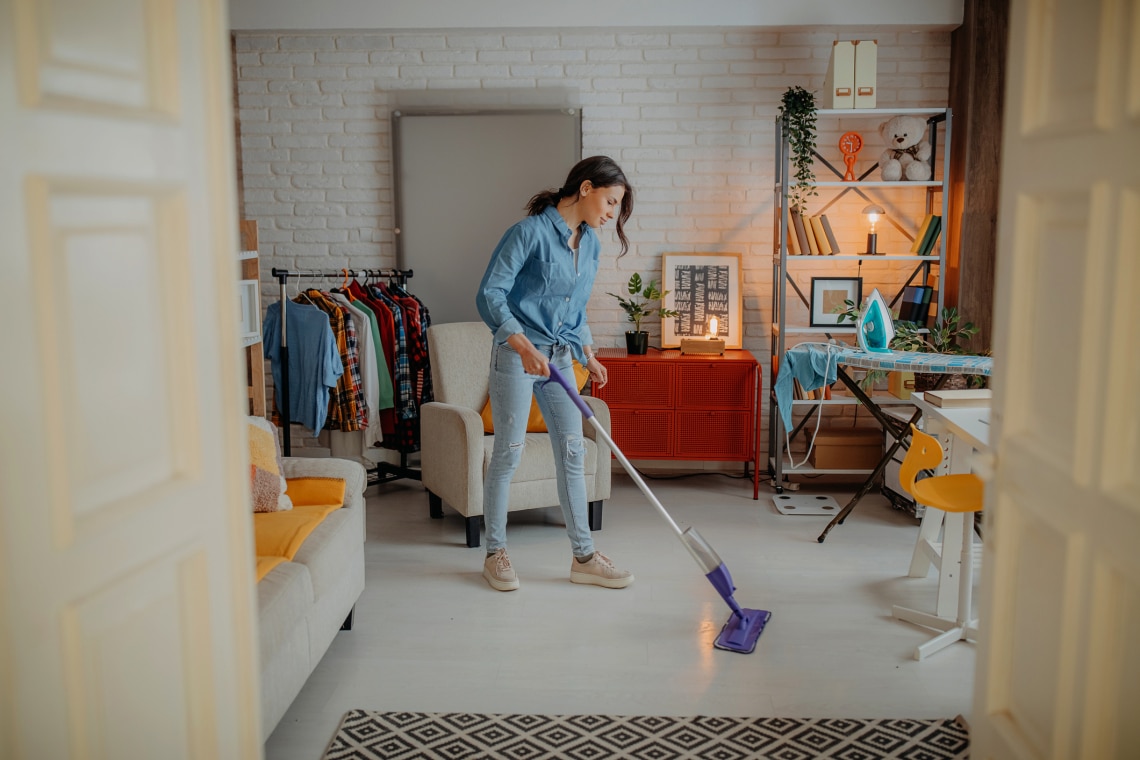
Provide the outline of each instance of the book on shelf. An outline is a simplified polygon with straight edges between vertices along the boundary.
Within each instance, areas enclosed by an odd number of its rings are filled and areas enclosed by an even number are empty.
[[[898,319],[904,321],[915,323],[920,327],[925,327],[927,323],[927,317],[931,297],[934,289],[928,286],[913,286],[909,285],[904,288]]]
[[[989,406],[992,400],[992,389],[964,389],[960,390],[937,390],[927,391],[923,397],[934,406],[942,408],[969,407]]]
[[[802,215],[798,210],[793,208],[791,214],[794,230],[797,237],[797,243],[801,254],[806,255],[810,253],[807,234],[804,221]]]
[[[813,227],[811,223],[811,217],[803,217],[801,214],[801,222],[804,226],[808,249],[811,255],[820,255],[820,251]]]
[[[832,254],[840,254],[841,251],[826,215],[821,214],[820,217],[821,223]]]
[[[831,255],[833,251],[824,229],[821,216],[817,215],[809,218],[817,247],[820,255]]]
[[[927,256],[931,255],[940,234],[942,217],[938,215],[933,215],[932,219],[926,230],[921,244],[916,254],[920,256]]]
[[[804,252],[799,248],[799,240],[794,225],[791,208],[786,211],[787,217],[786,227],[787,243],[787,250],[789,255],[800,255]]]
[[[910,249],[910,254],[917,254],[921,247],[927,231],[933,220],[934,214],[926,214],[916,233]]]

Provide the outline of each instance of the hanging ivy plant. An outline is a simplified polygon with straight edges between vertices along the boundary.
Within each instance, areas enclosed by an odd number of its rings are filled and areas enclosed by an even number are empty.
[[[791,153],[792,177],[787,200],[789,206],[803,213],[807,199],[818,194],[813,184],[815,178],[813,167],[814,153],[816,145],[816,115],[817,107],[814,94],[798,86],[788,88],[783,95],[779,112],[782,122],[782,127],[788,136]]]

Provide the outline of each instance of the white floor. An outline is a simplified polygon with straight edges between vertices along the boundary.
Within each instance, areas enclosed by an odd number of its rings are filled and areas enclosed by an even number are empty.
[[[975,646],[962,641],[920,663],[912,659],[913,648],[933,633],[890,618],[893,603],[933,611],[936,573],[925,579],[906,578],[918,524],[914,517],[893,509],[877,494],[868,495],[823,545],[815,541],[829,517],[778,515],[763,485],[759,502],[751,500],[751,483],[713,474],[647,482],[680,526],[694,525],[719,553],[733,574],[742,606],[772,610],[773,616],[753,655],[716,651],[711,644],[729,612],[680,542],[628,477],[615,474],[613,497],[605,505],[603,531],[594,534],[597,547],[637,575],[632,587],[616,591],[568,583],[570,549],[557,508],[513,514],[508,531],[511,557],[523,587],[514,593],[495,593],[480,576],[484,549],[466,549],[462,518],[445,508],[445,520],[429,520],[426,492],[414,481],[397,481],[368,491],[367,586],[356,608],[354,630],[341,633],[267,743],[268,760],[318,760],[344,713],[350,709],[516,713],[949,718],[970,712]],[[844,504],[851,487],[827,488],[805,483],[804,492],[830,493]]]

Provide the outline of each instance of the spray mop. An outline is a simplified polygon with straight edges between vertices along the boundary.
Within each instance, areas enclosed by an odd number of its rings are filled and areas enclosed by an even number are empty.
[[[731,615],[714,642],[715,648],[744,653],[754,652],[757,641],[771,615],[770,611],[741,608],[732,595],[735,589],[730,573],[720,557],[695,529],[691,527],[681,530],[614,442],[602,425],[597,421],[592,410],[578,394],[576,389],[554,365],[549,364],[550,377],[565,389],[568,395],[606,443],[610,446],[626,471],[669,525],[703,571],[706,577],[732,610]]]

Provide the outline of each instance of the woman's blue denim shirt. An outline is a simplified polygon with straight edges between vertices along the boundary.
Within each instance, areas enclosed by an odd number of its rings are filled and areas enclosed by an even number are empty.
[[[539,214],[527,217],[507,230],[493,253],[479,288],[476,303],[481,318],[491,328],[498,343],[504,343],[511,335],[522,332],[535,346],[566,344],[570,346],[579,362],[586,364],[582,346],[594,344],[586,319],[586,309],[599,264],[600,243],[592,228],[584,224],[579,243],[578,268],[575,272],[573,251],[569,248],[570,228],[553,205]]]

